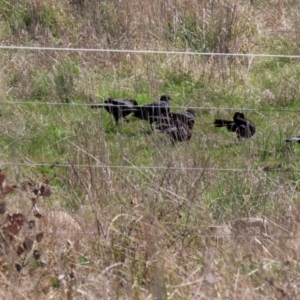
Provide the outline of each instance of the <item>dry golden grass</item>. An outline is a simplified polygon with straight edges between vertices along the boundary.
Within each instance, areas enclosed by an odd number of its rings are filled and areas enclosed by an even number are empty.
[[[0,60],[2,65],[0,85],[2,150],[0,157],[9,187],[14,183],[18,187],[14,192],[0,196],[6,204],[6,212],[1,214],[0,298],[7,299],[297,299],[299,288],[298,260],[300,224],[298,183],[300,163],[298,145],[284,146],[283,137],[299,133],[299,120],[297,112],[283,113],[280,109],[297,109],[299,68],[299,61],[284,59],[118,53],[1,50]],[[29,2],[21,1],[16,8],[7,1],[0,5],[0,44],[14,45],[183,51],[299,54],[299,28],[296,1],[208,1],[95,1],[45,1],[38,0]],[[148,125],[132,119],[116,129],[105,112],[92,112],[82,104],[98,102],[109,96],[137,98],[140,104],[154,99],[167,92],[174,98],[171,109],[193,106],[207,108],[197,111],[197,120],[191,141],[173,146],[163,134],[147,135]],[[256,112],[247,111],[247,116],[257,124],[258,131],[252,139],[238,144],[233,134],[212,127],[214,117],[233,117],[226,107],[258,108]],[[22,189],[22,182],[40,182],[50,185],[51,195]],[[37,102],[29,105],[6,105],[7,100]],[[72,105],[50,106],[43,102],[53,102]],[[33,164],[54,164],[53,168]],[[65,168],[56,164],[70,164]]]

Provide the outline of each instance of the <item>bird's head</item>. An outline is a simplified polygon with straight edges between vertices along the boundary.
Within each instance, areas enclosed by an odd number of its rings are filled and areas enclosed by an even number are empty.
[[[134,99],[129,99],[130,102],[135,106],[139,105],[138,104],[136,100]]]
[[[162,101],[169,102],[167,101],[172,100],[170,96],[168,95],[163,95],[160,97],[160,101]]]
[[[104,103],[108,104],[112,103],[113,99],[111,98],[109,98],[105,100]]]
[[[239,112],[235,112],[233,119],[240,118],[245,118],[244,114]]]
[[[196,113],[196,110],[192,108],[189,108],[185,111],[193,115],[194,117]]]

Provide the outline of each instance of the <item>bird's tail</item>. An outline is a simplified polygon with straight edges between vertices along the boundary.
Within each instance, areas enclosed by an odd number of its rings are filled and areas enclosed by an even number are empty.
[[[298,137],[293,137],[285,139],[286,142],[296,142],[300,143],[300,136],[296,136]]]
[[[231,124],[232,124],[232,121],[220,119],[215,119],[214,123],[215,127],[226,127]]]

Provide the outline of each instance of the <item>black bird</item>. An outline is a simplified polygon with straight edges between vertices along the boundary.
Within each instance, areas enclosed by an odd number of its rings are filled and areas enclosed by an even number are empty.
[[[141,105],[136,107],[136,110],[133,115],[138,118],[149,122],[152,130],[153,130],[152,125],[152,123],[157,121],[158,118],[162,115],[167,116],[170,112],[170,106],[169,102],[172,98],[168,95],[161,95],[160,100],[149,104]]]
[[[132,99],[124,99],[108,98],[108,99],[104,101],[104,104],[100,104],[92,105],[91,108],[102,108],[104,107],[108,113],[112,114],[115,120],[116,124],[117,126],[118,124],[118,120],[122,118],[128,122],[128,119],[126,119],[126,115],[127,117],[128,115],[136,110],[135,108],[137,104],[136,100]]]
[[[189,129],[191,129],[192,131],[195,121],[195,113],[196,113],[195,109],[191,108],[188,108],[185,112],[181,113],[170,113],[169,115],[171,119],[175,122],[177,120],[178,120],[189,127]]]
[[[190,139],[192,135],[192,131],[187,124],[184,123],[177,119],[171,123],[167,125],[164,125],[158,124],[158,130],[159,128],[162,133],[165,133],[169,135],[171,139],[173,144],[176,142],[182,142],[190,140]]]
[[[185,112],[181,113],[171,113],[167,116],[162,116],[157,120],[157,124],[156,128],[162,132],[168,134],[171,138],[173,143],[177,141],[182,142],[187,141],[191,138],[192,134],[192,129],[194,125],[195,121],[195,110],[189,107]]]
[[[255,134],[256,129],[254,123],[253,123],[249,120],[245,118],[244,114],[239,112],[236,112],[233,117],[233,121],[226,120],[220,119],[215,119],[214,123],[215,127],[226,127],[228,131],[235,132],[236,132],[238,139],[241,140],[241,138],[249,138]]]
[[[174,125],[177,120],[186,125],[191,129],[193,128],[195,121],[195,110],[191,108],[188,108],[185,112],[179,113],[170,112],[167,116],[161,116],[156,118],[155,120],[157,123],[157,129],[161,130],[160,129],[169,125]]]
[[[292,137],[284,140],[287,142],[296,142],[300,143],[300,136],[295,136],[297,137]]]

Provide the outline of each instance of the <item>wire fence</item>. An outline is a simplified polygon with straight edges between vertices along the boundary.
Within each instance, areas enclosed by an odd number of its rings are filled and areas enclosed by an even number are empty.
[[[4,45],[0,45],[0,49],[7,50],[32,50],[55,51],[61,51],[84,52],[99,52],[118,53],[122,53],[145,54],[150,54],[181,55],[188,55],[211,56],[227,56],[248,57],[252,58],[254,57],[258,57],[281,58],[287,58],[296,59],[300,58],[300,55],[273,54],[255,53],[227,53],[205,52],[183,51],[176,51],[154,50],[150,50],[140,49],[142,50],[134,49],[112,49],[90,48],[86,48],[52,47],[46,47],[24,46]]]
[[[296,113],[300,112],[300,109],[291,109],[269,108],[262,108],[232,107],[228,107],[206,106],[188,106],[189,107],[187,108],[192,108],[198,110],[220,110],[241,111],[264,112],[282,112],[287,113],[291,112]],[[30,101],[23,101],[17,100],[15,101],[0,101],[1,106],[2,105],[39,105],[58,106],[62,106],[69,107],[74,106],[85,107],[89,107],[99,103],[81,103],[71,102],[67,103],[59,102],[52,102]],[[187,106],[181,105],[177,105],[173,106],[172,104],[172,108],[185,109]],[[107,104],[103,103],[103,104],[99,102],[103,107],[108,106],[108,107],[112,106],[111,104]]]
[[[264,172],[270,173],[274,172],[287,173],[299,173],[300,169],[295,170],[285,169],[261,168],[263,169],[245,168],[222,168],[188,167],[180,166],[176,167],[166,166],[139,166],[117,165],[111,165],[89,164],[73,164],[69,163],[63,164],[38,163],[33,163],[11,162],[0,162],[1,166],[13,166],[36,167],[50,167],[55,168],[53,167],[70,168],[92,168],[111,169],[146,170],[160,170],[183,171],[185,170],[190,171],[199,171],[222,172],[238,172],[261,173],[266,173]]]
[[[273,58],[282,58],[299,59],[300,55],[271,54],[257,53],[225,53],[203,52],[181,51],[168,51],[137,49],[110,49],[88,48],[51,47],[13,46],[15,45],[0,45],[0,50],[20,50],[43,51],[61,51],[84,52],[96,52],[119,53],[147,54],[168,55],[188,55],[211,56],[220,56],[225,57],[230,56],[256,58],[254,57]],[[258,169],[250,168],[214,168],[190,167],[150,166],[139,166],[117,165],[109,165],[111,166],[96,164],[72,164],[68,163],[64,164],[36,163],[10,162],[0,162],[0,166],[9,166],[7,165],[30,167],[36,167],[40,166],[47,167],[57,167],[66,168],[70,167],[79,168],[92,168],[115,169],[128,169],[151,170],[178,170],[222,172],[249,172],[253,173],[270,172],[291,173],[300,172],[300,169],[298,170],[275,169],[269,168]],[[300,112],[300,110],[296,109],[272,108],[226,107],[206,106],[189,106],[189,108],[193,108],[199,110],[207,110],[254,111],[272,112],[295,113]],[[74,106],[83,107],[90,107],[96,103],[79,103],[69,102],[71,103],[56,102],[24,101],[17,99],[13,101],[0,101],[1,105],[38,105],[59,106],[70,107]],[[172,108],[183,108],[187,106],[172,106]]]
[[[273,58],[285,58],[296,59],[300,58],[300,55],[278,54],[250,53],[226,53],[204,52],[182,51],[163,51],[159,50],[131,49],[112,49],[90,48],[82,48],[60,47],[47,47],[25,46],[4,45],[0,45],[0,50],[22,50],[45,51],[60,51],[83,52],[97,52],[120,53],[149,54],[155,54],[159,55],[163,54],[168,55],[188,55],[211,56],[227,56],[248,57],[252,58],[256,57]],[[200,110],[223,110],[237,111],[239,110],[248,111],[279,112],[300,112],[300,110],[294,109],[263,108],[235,107],[227,107],[205,106],[189,106],[189,108]],[[77,103],[71,102],[69,103],[55,102],[25,101],[17,99],[13,101],[1,101],[0,103],[3,105],[37,105],[60,106],[64,106],[68,107],[73,106],[86,106],[88,107],[93,105],[96,103]],[[184,108],[187,106],[180,106],[172,106],[172,108]]]
[[[264,234],[260,235],[254,234],[247,234],[247,235],[235,233],[233,230],[232,234],[223,235],[213,234],[205,234],[197,233],[198,238],[199,237],[217,239],[241,239],[239,238],[246,239],[250,239],[259,242],[264,239],[268,240],[269,238],[271,241],[275,239],[278,240],[299,240],[299,237],[295,237],[287,234],[289,230],[284,237],[284,235],[268,235]],[[92,234],[96,235],[100,234],[95,230],[94,231],[90,230],[63,230],[59,229],[61,230],[43,230],[42,232],[45,234],[53,235],[58,234],[68,234],[66,233],[72,234],[76,233],[87,234]],[[33,230],[29,229],[30,233],[41,233],[41,231]]]

